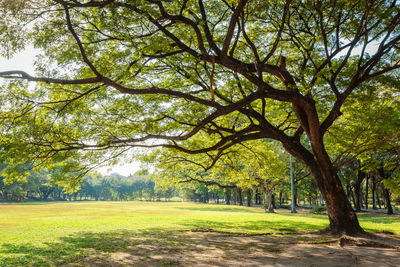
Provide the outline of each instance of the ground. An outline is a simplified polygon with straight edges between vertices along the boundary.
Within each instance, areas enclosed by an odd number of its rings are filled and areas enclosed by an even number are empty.
[[[336,239],[332,237],[308,234],[284,236],[242,236],[208,232],[184,232],[173,235],[172,239],[177,242],[173,244],[165,243],[158,238],[146,237],[148,238],[139,237],[127,238],[129,244],[123,252],[119,251],[101,254],[95,252],[84,260],[84,265],[95,266],[205,266],[315,266],[396,266],[400,260],[400,251],[392,249],[351,246],[340,247]],[[321,238],[330,240],[321,241]],[[319,240],[317,245],[314,240]],[[171,235],[167,238],[171,241]],[[320,242],[328,242],[322,244]]]
[[[343,238],[339,241],[341,237],[309,233],[327,226],[327,215],[315,215],[304,211],[294,215],[287,211],[279,211],[275,214],[265,214],[261,209],[233,206],[186,203],[114,202],[66,202],[58,203],[0,204],[0,266],[213,266],[396,266],[400,260],[400,215],[389,216],[380,214],[359,214],[361,225],[369,232],[381,232],[374,234],[381,239],[366,243],[361,239]],[[370,245],[368,247],[354,245]],[[383,245],[388,248],[377,247]]]

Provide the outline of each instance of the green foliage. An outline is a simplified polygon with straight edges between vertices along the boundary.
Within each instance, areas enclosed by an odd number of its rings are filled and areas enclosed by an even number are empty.
[[[209,191],[220,197],[223,195],[221,189],[242,189],[244,190],[251,189],[263,191],[273,194],[274,189],[278,186],[283,186],[288,180],[288,175],[286,167],[287,163],[282,160],[285,156],[276,144],[267,140],[263,141],[260,140],[244,142],[239,145],[233,146],[220,155],[209,153],[206,155],[189,155],[166,149],[154,151],[151,156],[146,156],[142,158],[143,162],[156,165],[156,172],[153,176],[158,186],[162,188],[167,188],[171,186],[180,188],[185,199],[196,199],[198,194],[204,200]],[[209,141],[204,138],[202,143]]]
[[[371,158],[370,154],[364,152],[375,151],[385,151],[394,147],[397,147],[400,141],[400,102],[399,87],[393,87],[393,85],[383,80],[378,80],[367,84],[364,89],[352,95],[348,100],[342,109],[343,114],[330,131],[327,137],[327,144],[330,148],[333,157],[339,166],[347,163],[356,157],[363,161],[370,161],[367,165],[371,165]]]
[[[225,107],[244,99],[261,88],[253,78],[256,71],[245,70],[266,57],[265,65],[276,67],[264,72],[260,80],[283,96],[288,89],[292,90],[277,71],[281,55],[286,57],[285,67],[296,82],[296,89],[301,97],[310,96],[314,101],[320,123],[328,115],[337,96],[334,90],[341,92],[354,83],[352,79],[361,66],[374,56],[369,40],[357,37],[360,19],[364,16],[366,5],[363,1],[351,7],[347,1],[323,2],[295,2],[286,7],[285,1],[249,1],[241,15],[235,33],[238,37],[228,44],[230,60],[223,62],[215,49],[224,47],[228,25],[237,1],[203,1],[203,7],[196,1],[170,1],[155,3],[151,1],[115,2],[105,5],[87,2],[77,9],[77,1],[1,1],[0,10],[2,15],[0,21],[3,55],[10,55],[30,43],[41,49],[42,55],[36,64],[38,76],[56,78],[49,84],[47,79],[31,86],[16,79],[1,86],[1,110],[2,126],[0,143],[14,146],[7,153],[9,158],[15,160],[16,165],[32,160],[51,165],[62,160],[68,162],[72,159],[87,167],[95,165],[100,158],[115,160],[128,148],[136,145],[136,140],[160,139],[174,141],[161,143],[167,146],[177,145],[183,149],[195,151],[208,147],[223,148],[237,142],[234,134],[224,146],[215,144],[234,132],[255,133],[267,125],[274,127],[274,133],[259,137],[272,136],[278,140],[277,133],[282,130],[295,129],[301,126],[299,115],[294,116],[290,100],[278,101],[269,95],[256,97],[244,106],[226,109],[203,123],[199,123],[215,112],[215,104]],[[353,121],[360,127],[377,114],[374,110],[383,110],[375,96],[398,87],[398,81],[388,76],[377,76],[376,80],[363,87],[358,87],[342,109],[345,115],[335,127],[345,130],[345,135],[335,128],[333,135],[339,138],[344,135],[357,136],[358,129],[347,129]],[[383,40],[392,18],[398,11],[398,6],[391,7],[387,2],[373,5],[366,22],[372,25],[369,33],[376,40]],[[368,138],[377,140],[386,127],[378,127],[385,118],[381,117],[358,139],[361,143]],[[63,81],[91,78],[99,73],[110,81],[72,84]],[[349,42],[355,42],[351,47],[366,45],[367,51],[362,55],[354,53],[344,56]],[[375,59],[377,71],[391,64],[391,58],[383,56]],[[209,103],[211,71],[214,77],[215,103]],[[353,143],[349,140],[340,144],[340,151],[347,151]],[[392,42],[385,51],[397,54],[396,42]],[[197,127],[202,128],[190,134],[191,138],[167,138],[173,136],[183,137]],[[10,170],[9,179],[19,179],[19,175]],[[365,113],[364,102],[375,108]],[[210,56],[217,60],[212,72]],[[164,17],[160,25],[151,18]],[[145,93],[148,88],[165,90]],[[287,7],[291,16],[281,16]],[[386,37],[395,39],[397,30]],[[77,43],[77,37],[82,45],[84,55]],[[245,130],[250,126],[258,126],[250,131]],[[231,62],[244,65],[240,69]],[[203,8],[207,19],[200,15]],[[356,120],[354,114],[363,114]],[[391,112],[385,108],[385,116]],[[68,12],[70,24],[66,18]]]

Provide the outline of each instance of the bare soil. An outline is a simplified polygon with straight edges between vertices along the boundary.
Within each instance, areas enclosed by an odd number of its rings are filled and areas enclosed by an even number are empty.
[[[156,235],[127,237],[125,251],[106,253],[92,252],[83,262],[83,266],[230,266],[294,266],[298,267],[305,266],[361,266],[365,267],[388,266],[400,266],[400,237],[387,233],[382,233],[372,236],[360,238],[304,233],[297,233],[289,235],[272,236],[268,235],[258,235],[250,236],[211,232],[206,229],[200,229],[196,231],[189,231],[162,237]]]

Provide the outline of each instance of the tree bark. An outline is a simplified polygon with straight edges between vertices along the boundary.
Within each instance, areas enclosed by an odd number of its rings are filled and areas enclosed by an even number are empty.
[[[394,215],[392,206],[391,204],[390,193],[389,189],[383,188],[384,192],[384,196],[386,204],[387,210],[387,214],[392,215],[393,213]]]
[[[330,223],[328,228],[324,230],[334,234],[340,234],[357,235],[365,232],[360,226],[356,214],[351,205],[344,191],[337,172],[324,147],[322,137],[317,140],[310,139],[310,141],[313,153],[307,150],[298,143],[294,142],[288,144],[284,144],[285,149],[303,163],[310,172],[315,180],[325,202]],[[311,134],[319,135],[318,130],[316,132]]]
[[[366,175],[364,171],[358,170],[357,179],[356,183],[354,187],[355,197],[355,211],[361,211],[361,185]]]
[[[365,208],[368,209],[368,179],[369,181],[368,177],[369,178],[367,174],[366,179],[366,186],[365,191],[366,189],[365,194]]]
[[[387,214],[393,214],[393,209],[391,204],[390,193],[389,189],[386,189],[383,184],[384,183],[381,183],[383,194],[383,196],[385,200],[387,210]],[[388,176],[385,172],[384,167],[383,169],[383,164],[382,162],[382,167],[378,169],[380,175],[382,179],[383,180],[387,178]]]
[[[272,213],[274,213],[273,198],[272,194],[273,195],[272,191],[273,190],[269,191],[265,188],[264,190],[265,196],[265,201],[264,206],[265,212]]]
[[[349,186],[349,190],[351,195],[351,197],[353,201],[353,206],[356,207],[356,202],[353,190],[351,187],[352,186]]]
[[[271,201],[271,205],[274,210],[276,208],[275,195],[275,194],[271,192],[272,197]]]
[[[352,235],[364,232],[360,226],[356,215],[344,191],[338,176],[335,172],[328,172],[321,175],[326,182],[324,184],[319,186],[322,195],[325,201],[328,215],[330,223],[329,230],[333,233],[344,233]]]
[[[373,175],[372,178],[372,189],[371,187],[372,193],[372,199],[373,209],[375,210],[377,209],[376,202],[376,186],[375,175]]]
[[[257,205],[261,204],[261,198],[260,193],[258,188],[256,189],[255,200],[255,204],[259,204]]]
[[[376,195],[379,209],[381,209],[381,201],[379,197],[379,193],[378,190]]]
[[[225,203],[228,205],[230,205],[231,193],[230,189],[225,189]]]
[[[243,206],[243,202],[242,191],[239,187],[237,190],[237,196],[239,201],[239,205],[242,206]]]
[[[247,192],[247,206],[250,207],[251,206],[252,194],[251,189],[248,189]]]

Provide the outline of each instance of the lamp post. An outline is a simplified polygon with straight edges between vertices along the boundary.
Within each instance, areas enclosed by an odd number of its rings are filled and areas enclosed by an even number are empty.
[[[293,169],[292,156],[291,154],[290,156],[290,168],[291,184],[291,213],[297,213],[297,211],[295,209],[295,204],[294,185]]]

